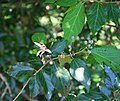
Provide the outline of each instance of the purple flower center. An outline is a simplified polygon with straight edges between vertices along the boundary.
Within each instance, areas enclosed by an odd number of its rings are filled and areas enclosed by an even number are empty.
[[[42,46],[41,49],[43,53],[46,49],[46,46]]]

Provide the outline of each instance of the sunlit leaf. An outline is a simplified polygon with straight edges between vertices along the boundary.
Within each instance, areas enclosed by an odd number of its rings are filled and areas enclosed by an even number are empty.
[[[60,92],[62,93],[60,94],[66,95],[69,90],[70,82],[70,75],[68,71],[66,71],[68,70],[64,68],[59,66],[57,63],[54,63],[52,67],[52,72],[51,70],[52,73],[51,78],[52,76],[52,81],[56,90]]]
[[[31,64],[23,63],[19,63],[16,65],[12,66],[12,67],[8,72],[10,76],[14,77],[20,81],[23,82],[27,80],[31,75],[32,77],[32,74],[34,70],[30,65]]]
[[[96,2],[89,8],[88,15],[88,23],[90,30],[94,33],[100,30],[103,24],[104,25],[105,24],[107,17],[107,13],[105,7],[101,4],[97,2]]]
[[[72,59],[69,57],[60,58],[62,57],[59,55],[58,58],[60,65],[61,66],[62,66],[66,63],[71,63]]]
[[[72,10],[69,11],[65,17],[62,25],[64,33],[64,38],[69,41],[69,44],[72,40],[72,37],[75,37],[81,32],[84,25],[85,19],[84,4],[80,2],[77,6],[76,4],[76,8],[75,6]]]
[[[90,54],[87,58],[86,62],[90,64],[92,64],[96,63],[95,57],[94,59],[93,56]]]
[[[82,83],[89,92],[89,90],[91,82],[90,77],[90,73],[89,69],[83,60],[78,59],[75,59],[71,62],[70,66],[70,70],[69,68],[71,74],[73,77],[74,78],[78,81],[81,82],[81,85]]]
[[[110,47],[105,46],[101,47],[94,48],[91,50],[91,54],[95,60],[99,63],[104,63],[109,66],[115,70],[120,70],[120,60],[119,62],[120,58],[120,50],[114,47]]]
[[[37,42],[43,44],[45,44],[47,39],[46,38],[45,34],[43,33],[38,33],[40,32],[36,33],[32,36],[32,40],[33,42]]]

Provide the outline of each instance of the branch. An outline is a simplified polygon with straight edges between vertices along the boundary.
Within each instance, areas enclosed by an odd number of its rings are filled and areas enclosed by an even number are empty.
[[[6,86],[1,96],[1,99],[3,99],[7,91],[7,87]]]
[[[3,98],[4,96],[7,91],[7,89],[11,97],[12,95],[12,93],[9,85],[5,77],[0,73],[0,77],[4,83],[5,83],[6,87],[3,94],[2,95]],[[2,85],[1,84],[1,86],[2,86]]]
[[[51,59],[44,64],[41,68],[36,71],[33,75],[34,76],[38,74],[50,61],[53,61],[58,59],[58,57]],[[17,99],[23,91],[29,82],[31,77],[30,77],[24,85],[20,92],[18,94],[14,99],[13,101],[16,101]],[[68,57],[72,55],[73,56],[81,53],[87,48],[84,48],[84,49],[78,52],[64,56],[67,57]]]
[[[13,101],[16,101],[17,99],[23,91],[29,82],[31,77],[30,77],[25,84],[21,90],[18,94],[14,99]]]
[[[1,88],[4,82],[2,81],[1,80],[0,87]]]
[[[48,63],[52,60],[50,60],[48,61],[39,69],[33,74],[33,76],[37,75]]]

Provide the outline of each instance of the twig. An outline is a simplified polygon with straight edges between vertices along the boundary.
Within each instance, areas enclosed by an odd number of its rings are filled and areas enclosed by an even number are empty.
[[[117,97],[120,93],[120,89],[119,89],[113,92],[113,100],[116,101],[118,101],[116,99]]]
[[[50,60],[47,62],[39,69],[33,74],[33,76],[37,75],[46,65],[50,62]]]
[[[8,89],[8,91],[11,97],[12,95],[12,93],[9,85],[5,77],[0,73],[0,77],[5,84],[7,89]]]
[[[54,58],[48,61],[39,69],[33,74],[33,76],[37,75],[50,61],[57,60],[58,58],[59,57],[55,58]],[[16,101],[17,99],[23,91],[29,82],[31,77],[30,77],[25,84],[21,90],[18,94],[14,99],[13,101]],[[84,48],[84,49],[80,51],[73,54],[72,53],[73,56],[79,54],[85,50],[87,48]],[[67,55],[64,57],[68,57],[72,55]]]
[[[0,88],[1,88],[4,82],[2,81],[0,84]]]
[[[21,90],[18,94],[14,99],[13,101],[17,101],[16,100],[20,95],[23,91],[29,82],[30,80],[30,78],[29,78]]]
[[[1,99],[3,99],[7,91],[7,87],[6,87],[3,92],[1,96]]]
[[[23,91],[29,82],[31,77],[30,77],[25,84],[21,90],[18,94],[14,99],[13,101],[16,101],[17,99]],[[33,74],[33,76],[37,75],[49,62],[50,61],[46,62],[46,64],[45,64]]]

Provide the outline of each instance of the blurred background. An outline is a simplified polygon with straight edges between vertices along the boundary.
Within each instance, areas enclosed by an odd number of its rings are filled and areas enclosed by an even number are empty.
[[[11,0],[0,0],[0,99],[4,101],[12,101],[12,98],[10,97],[15,97],[16,94],[18,94],[22,87],[22,83],[18,82],[13,78],[9,76],[8,76],[7,72],[10,67],[11,69],[11,66],[16,64],[18,62],[27,62],[33,60],[33,56],[35,59],[36,57],[35,53],[34,55],[32,54],[33,44],[31,37],[34,33],[45,33],[46,36],[48,40],[47,41],[48,44],[56,39],[57,36],[63,36],[63,32],[61,32],[61,22],[64,15],[65,8],[60,8],[60,6],[53,5],[49,5],[44,3],[45,0]],[[23,101],[32,101],[28,95],[29,94],[22,94],[17,101],[25,100]],[[45,101],[45,99],[43,95],[42,97],[43,101]]]

